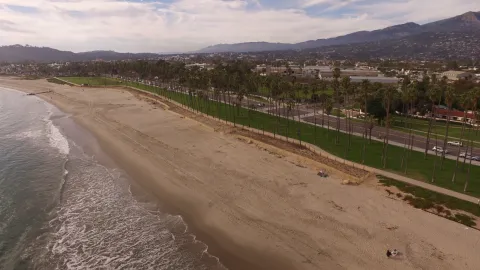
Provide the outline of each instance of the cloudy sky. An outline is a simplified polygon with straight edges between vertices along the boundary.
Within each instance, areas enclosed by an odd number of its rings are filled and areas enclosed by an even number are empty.
[[[419,23],[424,23],[461,14],[470,11],[480,11],[480,0],[474,0],[142,0],[0,0],[0,45],[23,44],[52,47],[76,52],[94,50],[114,50],[124,52],[179,52],[195,50],[212,44],[257,41],[282,42],[299,42],[307,40],[336,36],[360,30],[371,30],[411,21]]]

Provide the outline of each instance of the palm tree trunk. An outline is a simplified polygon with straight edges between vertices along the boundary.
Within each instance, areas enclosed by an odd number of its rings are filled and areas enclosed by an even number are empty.
[[[452,182],[455,182],[456,175],[458,168],[458,164],[460,156],[460,149],[463,142],[464,128],[465,128],[466,120],[466,111],[464,111],[464,118],[463,120],[461,133],[460,140],[460,144],[459,144],[457,149],[458,153],[456,159],[456,163],[454,172],[452,178]],[[467,151],[466,154],[467,156]]]
[[[466,154],[470,152],[471,153],[472,151],[468,149],[471,149],[471,145],[473,145],[473,137],[475,136],[471,136],[471,132],[474,127],[472,126],[469,128],[468,129],[467,136],[465,137],[470,138],[467,143],[465,154],[466,152]],[[466,159],[467,155],[465,155],[464,159],[463,157],[462,171],[464,171],[465,167]]]
[[[443,150],[441,162],[441,169],[443,169],[443,166],[445,158],[446,152],[446,148],[448,137],[449,129],[450,119],[450,115],[448,115],[447,118],[447,122],[445,135],[444,140],[443,146]],[[449,106],[449,110],[451,110],[451,106]]]
[[[322,107],[323,107],[322,110],[322,128],[324,128],[324,123],[325,109],[325,102],[323,102]]]
[[[314,144],[317,145],[317,128],[316,113],[316,103],[314,100]]]
[[[389,137],[390,117],[390,100],[387,101],[386,124],[386,130],[384,150],[383,157],[383,168],[386,168],[387,164],[387,156]]]
[[[426,142],[424,159],[427,159],[428,152],[429,148],[430,138],[431,131],[433,119],[435,117],[434,108],[434,104],[432,101],[432,113],[430,117],[428,129]]]
[[[433,151],[435,152],[435,156],[433,169],[431,182],[433,183],[435,181],[436,169],[437,160],[438,154],[437,156],[438,152],[437,151]],[[435,146],[437,149],[438,145],[438,135],[435,130],[435,122],[433,127],[433,128],[435,135]],[[435,121],[435,119],[433,120]]]

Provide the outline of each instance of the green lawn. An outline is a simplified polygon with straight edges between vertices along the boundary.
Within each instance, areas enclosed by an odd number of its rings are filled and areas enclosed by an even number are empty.
[[[416,131],[419,131],[414,133],[420,135],[427,136],[428,130],[428,120],[418,119],[410,119],[404,120],[403,118],[395,117],[392,122],[392,128],[403,131],[407,130],[411,127]],[[462,128],[461,124],[457,123],[451,123],[449,129],[449,136],[454,140],[459,140],[462,135]],[[446,123],[442,122],[436,121],[435,126],[431,129],[432,134],[437,134],[440,139],[443,139],[446,131]],[[480,133],[473,131],[469,131],[466,126],[463,137],[463,141],[472,139],[477,142],[480,142]]]
[[[167,91],[163,89],[141,84],[127,82],[123,84],[161,95],[205,113],[219,118],[228,121],[286,136],[296,140],[301,140],[316,145],[332,154],[362,164],[362,150],[366,140],[361,137],[351,136],[351,144],[348,148],[348,134],[340,133],[311,125],[277,117],[257,111],[236,107],[213,101],[201,100],[195,97],[180,93]],[[408,168],[406,176],[423,181],[430,181],[434,165],[434,160],[437,160],[436,178],[434,184],[463,193],[463,188],[468,175],[468,165],[464,168],[460,167],[457,173],[457,179],[455,183],[451,181],[456,161],[446,159],[442,170],[439,169],[440,158],[430,154],[426,160],[421,152],[411,151],[407,160]],[[377,168],[383,169],[381,158],[383,146],[381,142],[374,141],[366,144],[365,165]],[[404,173],[401,163],[404,148],[391,145],[388,148],[388,161],[386,170],[400,174]],[[473,196],[480,197],[480,166],[471,166],[470,181],[467,193]],[[338,134],[340,144],[335,144],[335,138]]]
[[[91,86],[97,86],[116,85],[120,85],[123,83],[120,81],[112,78],[98,77],[61,77],[60,79],[71,82],[72,83],[80,85],[87,84]]]

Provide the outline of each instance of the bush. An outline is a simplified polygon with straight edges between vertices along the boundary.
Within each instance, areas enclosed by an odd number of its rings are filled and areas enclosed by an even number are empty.
[[[455,214],[455,218],[458,220],[456,221],[464,225],[471,227],[476,226],[476,223],[472,217],[464,214]]]
[[[400,193],[398,193],[395,195],[399,198],[402,198],[404,196]]]
[[[439,213],[440,214],[444,212],[445,211],[444,207],[440,205],[436,205],[435,208],[438,214]]]

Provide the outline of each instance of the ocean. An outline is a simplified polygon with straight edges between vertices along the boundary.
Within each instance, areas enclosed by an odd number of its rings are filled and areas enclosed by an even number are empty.
[[[160,202],[142,191],[124,172],[97,152],[91,150],[96,142],[90,134],[75,124],[69,116],[35,96],[28,96],[21,92],[0,88],[0,270],[19,269],[170,269],[174,270],[191,269],[226,269],[217,258],[208,254],[208,248],[204,243],[197,241],[180,216],[165,213]]]

